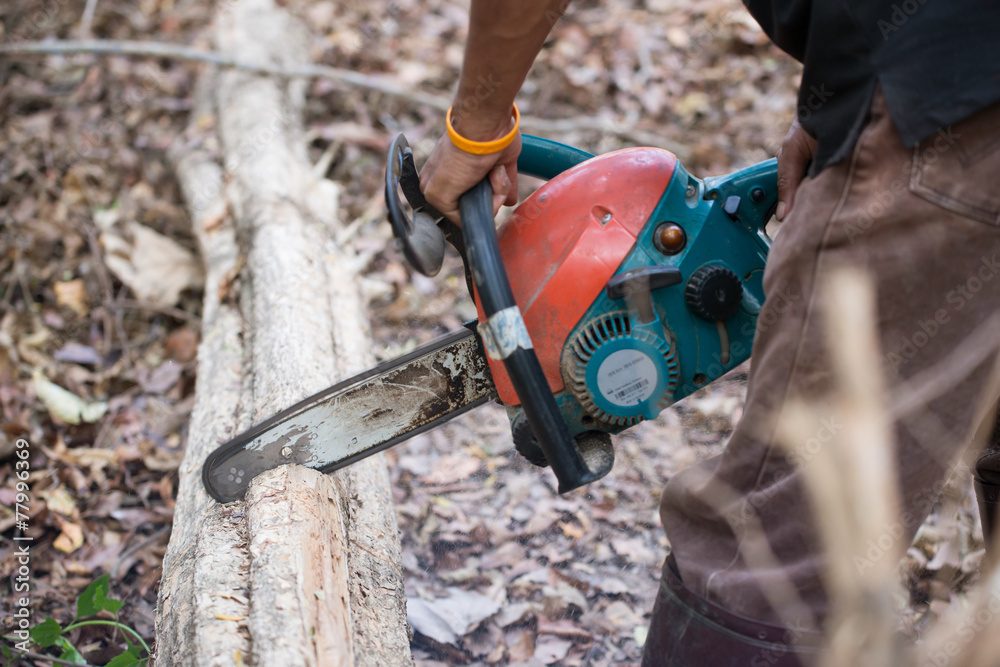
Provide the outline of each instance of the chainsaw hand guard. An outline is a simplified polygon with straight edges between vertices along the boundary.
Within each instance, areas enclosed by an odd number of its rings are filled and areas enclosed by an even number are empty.
[[[466,249],[473,279],[486,316],[485,321],[480,323],[480,332],[491,357],[502,359],[531,428],[540,447],[559,482],[559,492],[564,493],[599,479],[611,470],[614,460],[610,447],[598,446],[585,453],[578,447],[567,426],[549,387],[517,305],[502,261],[492,213],[492,190],[487,178],[460,198],[459,203]]]
[[[399,241],[404,255],[411,265],[426,276],[435,276],[442,266],[445,249],[445,236],[436,221],[443,219],[443,215],[428,203],[419,188],[419,177],[415,167],[412,151],[403,134],[398,134],[390,147],[386,172],[385,193],[389,216],[395,236]],[[397,191],[397,185],[414,211],[412,219],[405,212]]]

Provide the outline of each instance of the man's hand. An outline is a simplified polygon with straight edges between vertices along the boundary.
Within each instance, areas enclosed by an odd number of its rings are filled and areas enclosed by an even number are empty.
[[[420,173],[420,186],[428,202],[456,224],[460,224],[458,204],[458,198],[489,174],[493,193],[493,212],[495,216],[503,204],[511,206],[517,203],[517,159],[521,149],[521,138],[519,132],[514,141],[501,152],[484,155],[474,155],[457,148],[447,135],[442,136]]]
[[[790,128],[777,155],[778,165],[777,173],[778,189],[778,203],[776,211],[776,217],[780,222],[791,211],[797,189],[805,176],[807,167],[815,153],[817,141],[803,129],[796,118]]]

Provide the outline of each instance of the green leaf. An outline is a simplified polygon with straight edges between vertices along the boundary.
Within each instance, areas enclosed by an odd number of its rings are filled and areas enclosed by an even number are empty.
[[[105,574],[87,587],[79,596],[77,602],[77,619],[96,615],[100,611],[105,610],[115,614],[124,605],[121,601],[106,597],[109,590],[109,575]]]
[[[34,642],[40,647],[45,648],[52,646],[61,638],[62,633],[62,629],[56,621],[52,618],[48,616],[43,622],[38,624],[29,631],[29,635]]]
[[[106,667],[133,667],[140,664],[140,659],[130,651],[126,651],[117,656],[108,663]]]
[[[143,647],[137,643],[133,643],[126,634],[125,638],[127,646],[126,652],[132,654],[138,661],[143,651]]]
[[[64,637],[61,637],[54,643],[63,649],[59,659],[86,664],[86,660],[78,650]]]
[[[105,596],[109,587],[109,575],[106,574],[93,582],[78,596],[77,603],[77,618],[82,618],[92,616],[98,613],[101,608],[98,604],[96,598],[99,590],[103,591],[102,597]]]
[[[95,597],[100,608],[115,614],[121,609],[124,603],[123,602],[113,598],[106,597],[106,591],[99,591]]]
[[[1,646],[0,647],[0,651],[6,658],[10,659],[13,657],[11,652],[8,646],[4,645],[3,645]]]

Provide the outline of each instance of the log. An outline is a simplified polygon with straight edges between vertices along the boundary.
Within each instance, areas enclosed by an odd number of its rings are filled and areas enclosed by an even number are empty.
[[[221,506],[208,496],[201,483],[200,467],[212,449],[242,430],[309,395],[372,364],[371,344],[364,304],[356,288],[357,261],[332,241],[338,229],[336,185],[315,176],[308,161],[300,118],[304,100],[304,84],[235,70],[203,74],[196,96],[196,108],[189,130],[170,150],[206,267],[206,288],[195,403],[185,457],[181,467],[172,537],[165,555],[157,611],[156,665],[411,665],[397,527],[385,463],[378,455],[329,477],[299,466],[284,466],[254,478],[244,501]],[[218,49],[237,58],[290,66],[306,61],[304,28],[270,0],[238,0],[220,12],[215,34]]]

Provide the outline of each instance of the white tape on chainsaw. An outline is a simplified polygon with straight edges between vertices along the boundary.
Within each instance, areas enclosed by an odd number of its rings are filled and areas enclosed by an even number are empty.
[[[532,349],[532,343],[519,308],[515,305],[496,312],[485,322],[478,324],[478,330],[489,357],[494,360],[501,361],[507,358],[519,348]]]

